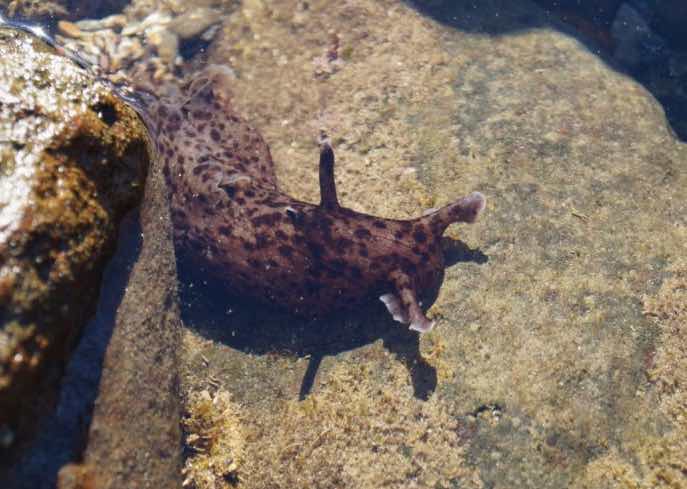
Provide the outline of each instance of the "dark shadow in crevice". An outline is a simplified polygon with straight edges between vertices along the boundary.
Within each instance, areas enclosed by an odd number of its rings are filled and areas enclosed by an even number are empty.
[[[300,399],[305,398],[315,384],[319,366],[324,356],[332,356],[361,347],[381,339],[386,349],[395,355],[407,368],[411,376],[415,397],[427,400],[438,384],[436,370],[420,355],[419,334],[392,320],[378,296],[389,291],[378,291],[370,294],[370,300],[351,310],[338,311],[321,318],[307,318],[297,317],[279,308],[240,296],[228,295],[224,284],[212,279],[202,270],[186,267],[182,256],[179,261],[181,315],[184,323],[198,331],[201,335],[246,353],[260,355],[276,353],[310,359],[300,390]],[[445,238],[450,241],[448,263],[453,264],[463,261],[485,263],[488,257],[479,251],[469,249],[465,244]],[[424,307],[427,308],[435,301],[439,288],[422,297]]]
[[[406,3],[423,14],[443,24],[464,32],[494,36],[505,35],[540,28],[553,28],[575,37],[591,51],[603,56],[612,46],[610,35],[610,28],[623,0],[587,2],[542,0],[525,1],[491,0],[472,1],[468,0],[444,1],[418,0],[406,0]]]
[[[687,23],[687,6],[677,4],[676,19],[665,18],[666,5],[659,14],[655,4],[644,0],[535,0],[531,1],[489,0],[404,0],[407,4],[424,15],[450,27],[469,33],[498,36],[541,28],[555,29],[573,37],[613,69],[634,79],[645,87],[663,107],[670,126],[680,141],[687,141],[687,81],[687,28],[682,33],[673,26]],[[626,16],[628,7],[638,14],[631,18]],[[641,19],[641,23],[633,26],[633,19]],[[617,38],[618,27],[624,38]],[[629,59],[627,52],[634,53]],[[644,32],[646,26],[651,32]]]
[[[10,478],[9,487],[16,489],[52,489],[56,487],[57,475],[61,467],[68,463],[79,462],[86,444],[95,401],[98,395],[105,353],[113,332],[117,310],[123,298],[130,273],[139,256],[141,245],[141,234],[138,211],[132,211],[121,221],[116,252],[104,269],[95,316],[87,323],[65,369],[61,384],[57,405],[53,412],[41,420],[37,435],[14,468]]]

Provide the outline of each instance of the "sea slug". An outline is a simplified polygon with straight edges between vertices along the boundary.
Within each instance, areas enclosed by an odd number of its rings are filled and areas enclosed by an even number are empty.
[[[412,220],[384,219],[356,212],[339,205],[334,177],[334,153],[328,141],[322,140],[319,161],[320,204],[315,205],[293,199],[279,190],[269,149],[260,134],[234,112],[227,87],[231,82],[230,70],[219,66],[209,66],[182,85],[177,95],[151,98],[145,108],[145,116],[155,137],[169,187],[175,246],[177,250],[227,284],[233,291],[284,306],[298,315],[318,316],[338,308],[349,307],[377,293],[395,320],[410,325],[411,329],[421,332],[431,331],[433,324],[422,311],[417,297],[424,291],[440,285],[444,267],[441,236],[449,224],[459,222],[473,223],[485,206],[485,196],[475,192],[431,213]]]

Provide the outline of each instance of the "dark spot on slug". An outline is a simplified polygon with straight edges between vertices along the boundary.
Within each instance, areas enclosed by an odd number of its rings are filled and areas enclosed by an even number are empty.
[[[259,249],[263,249],[269,246],[270,242],[270,240],[267,235],[264,234],[260,234],[256,236],[256,248]]]
[[[220,188],[225,191],[225,192],[230,198],[234,198],[234,197],[236,193],[236,189],[234,186],[230,185],[220,185]]]
[[[422,230],[418,229],[414,231],[413,236],[416,242],[421,243],[422,243],[426,242],[427,238],[427,237],[426,233]]]
[[[344,260],[340,259],[333,259],[327,263],[328,266],[340,273],[341,273],[345,270],[346,266],[346,262]]]
[[[313,242],[308,242],[306,245],[310,253],[313,257],[313,258],[317,260],[321,259],[321,258],[324,253],[324,249],[320,244]]]
[[[272,213],[270,214],[263,214],[253,219],[252,218],[252,222],[256,227],[263,226],[274,226],[281,218],[281,213]]]
[[[307,280],[304,285],[305,289],[305,291],[308,295],[312,295],[316,294],[319,289],[320,288],[316,282],[309,280]]]
[[[209,164],[205,163],[203,164],[197,165],[197,166],[193,168],[192,172],[194,175],[198,175],[209,168]]]
[[[354,235],[359,239],[368,239],[372,236],[371,235],[370,231],[362,227],[358,227],[354,232]]]
[[[341,238],[337,240],[336,241],[335,245],[337,253],[342,254],[349,248],[353,245],[353,241],[349,239],[345,238]]]
[[[306,269],[306,273],[316,278],[320,277],[322,273],[320,266],[311,266],[307,268]]]
[[[278,251],[282,256],[287,257],[287,258],[292,256],[293,254],[293,248],[289,246],[283,245],[278,247]]]
[[[303,223],[304,222],[304,218],[302,214],[292,209],[286,209],[287,216],[289,217],[293,224],[298,225]]]
[[[417,271],[417,266],[413,263],[410,260],[404,259],[401,264],[401,270],[407,274],[408,275],[414,275]]]

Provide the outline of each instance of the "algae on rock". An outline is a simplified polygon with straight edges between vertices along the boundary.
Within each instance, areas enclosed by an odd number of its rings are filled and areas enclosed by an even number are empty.
[[[433,339],[422,337],[419,350],[441,375],[429,403],[472,422],[455,428],[465,435],[460,446],[450,445],[460,467],[475,470],[478,481],[492,487],[589,487],[604,466],[608,473],[626,473],[648,488],[667,474],[669,483],[687,485],[679,460],[687,430],[676,413],[684,386],[675,387],[674,409],[657,408],[667,386],[653,382],[652,359],[663,358],[662,376],[680,370],[681,355],[653,353],[677,344],[665,327],[643,314],[643,296],[652,296],[668,272],[666,265],[685,253],[687,149],[671,132],[660,104],[642,86],[614,68],[532,2],[447,2],[445,26],[422,16],[406,3],[392,1],[308,2],[307,10],[295,1],[246,3],[225,25],[222,38],[210,49],[211,62],[229,64],[239,75],[232,89],[238,110],[249,115],[270,145],[284,190],[310,201],[317,200],[316,134],[323,127],[333,139],[337,153],[337,178],[343,206],[399,219],[473,189],[482,191],[492,203],[478,225],[459,229],[467,248],[479,248],[486,258],[481,264],[465,253],[448,271],[433,310],[440,320]],[[261,475],[243,480],[245,487],[268,487],[276,481],[312,481],[326,473],[324,487],[379,487],[369,479],[371,465],[385,466],[387,452],[367,447],[371,424],[387,422],[377,405],[396,406],[399,418],[410,416],[416,406],[389,376],[397,367],[380,359],[386,352],[375,339],[350,351],[342,351],[322,361],[310,399],[297,404],[298,383],[307,367],[298,358],[255,355],[218,342],[197,342],[207,328],[186,335],[188,349],[212,359],[209,372],[233,374],[223,385],[251,416],[255,453],[249,442],[246,449],[248,465],[254,456],[263,461]],[[374,329],[375,315],[352,314],[348,323]],[[422,476],[449,485],[440,466],[427,465]],[[418,480],[411,470],[388,487],[406,487]],[[228,330],[242,327],[235,315],[216,321]],[[322,66],[324,52],[340,62],[329,71]],[[412,446],[411,432],[386,426]],[[205,382],[195,373],[186,379],[190,390]],[[330,378],[344,375],[365,392]],[[359,441],[366,456],[348,458]],[[291,447],[300,445],[313,452],[307,459]],[[338,327],[340,322],[324,320],[316,328]],[[362,365],[372,366],[370,375],[354,374]],[[675,444],[658,442],[667,431]],[[451,431],[437,418],[430,424]]]
[[[83,325],[93,312],[103,266],[114,248],[119,220],[140,201],[149,157],[147,132],[135,112],[115,97],[106,86],[91,77],[69,60],[55,54],[42,42],[24,32],[0,28],[0,156],[0,335],[0,427],[18,441],[36,425],[36,415],[52,403],[60,372]],[[0,450],[7,449],[14,443],[6,443]]]

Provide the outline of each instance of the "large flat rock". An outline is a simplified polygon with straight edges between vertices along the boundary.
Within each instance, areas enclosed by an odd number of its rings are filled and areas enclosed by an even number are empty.
[[[238,476],[244,487],[687,487],[687,426],[685,422],[685,239],[687,235],[687,148],[672,134],[660,105],[644,88],[557,25],[533,2],[460,2],[440,24],[401,3],[390,1],[308,2],[284,1],[277,4],[252,0],[233,16],[210,54],[212,62],[229,64],[236,72],[235,103],[263,133],[271,147],[283,189],[302,198],[317,202],[316,133],[323,127],[332,136],[337,154],[337,177],[343,205],[379,215],[403,218],[476,189],[487,195],[488,208],[479,224],[454,230],[465,246],[453,247],[454,261],[430,313],[439,320],[436,330],[418,340],[406,334],[374,307],[309,325],[238,302],[213,306],[223,317],[199,318],[213,305],[188,306],[185,390],[226,389],[240,406],[247,444]],[[298,402],[298,394],[316,356],[321,362],[307,399]],[[329,332],[321,342],[311,341],[313,328]]]

